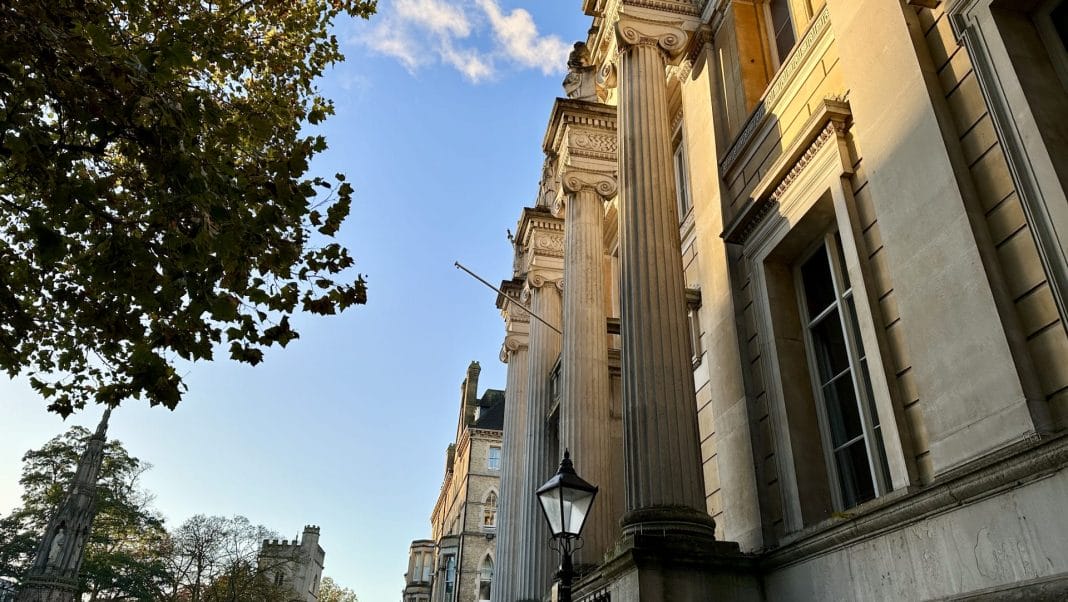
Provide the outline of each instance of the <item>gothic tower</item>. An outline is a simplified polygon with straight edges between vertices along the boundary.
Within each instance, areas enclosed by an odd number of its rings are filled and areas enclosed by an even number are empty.
[[[84,549],[96,512],[96,484],[103,461],[107,427],[111,409],[107,408],[81,459],[75,476],[65,498],[52,518],[38,546],[34,561],[16,598],[17,602],[73,602],[78,599],[78,575],[84,554]]]

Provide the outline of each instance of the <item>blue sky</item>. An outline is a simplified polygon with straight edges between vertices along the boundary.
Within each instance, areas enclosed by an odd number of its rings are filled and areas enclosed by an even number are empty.
[[[153,464],[144,481],[171,527],[197,513],[246,516],[291,537],[309,523],[321,525],[327,575],[356,590],[362,602],[398,600],[410,541],[430,536],[429,517],[443,476],[444,450],[455,434],[460,382],[471,359],[482,363],[481,387],[503,388],[505,367],[497,358],[504,329],[494,306],[495,294],[452,267],[457,259],[493,282],[510,276],[511,258],[505,230],[514,227],[520,208],[533,202],[542,163],[541,142],[553,99],[560,94],[567,53],[589,26],[577,0],[380,0],[379,13],[369,21],[336,24],[348,58],[320,83],[338,111],[323,128],[331,147],[312,167],[320,175],[344,171],[357,190],[352,212],[340,234],[369,280],[369,303],[337,317],[294,319],[302,337],[255,368],[224,361],[196,364],[185,376],[190,391],[175,412],[130,401],[114,413],[111,431],[133,454]],[[20,456],[73,424],[95,425],[101,410],[92,407],[63,423],[21,380],[0,382],[0,514],[18,504]]]

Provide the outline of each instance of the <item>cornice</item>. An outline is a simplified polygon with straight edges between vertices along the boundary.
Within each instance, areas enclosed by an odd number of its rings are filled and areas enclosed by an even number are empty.
[[[753,189],[749,200],[726,226],[721,236],[727,243],[744,244],[766,216],[778,205],[778,201],[808,166],[810,162],[829,141],[840,140],[843,144],[846,133],[851,124],[851,113],[848,103],[844,100],[828,98],[823,100],[812,116],[802,129],[801,133],[768,170],[767,174]],[[851,169],[849,160],[843,160],[843,171]],[[840,147],[839,152],[848,152]]]
[[[519,244],[526,249],[530,247],[532,237],[537,233],[563,233],[563,220],[552,215],[548,208],[527,208],[523,209],[519,222],[518,235]]]
[[[617,128],[617,107],[601,103],[563,98],[557,98],[554,103],[547,129],[543,139],[543,151],[548,154],[558,153],[562,144],[564,135],[569,128],[580,127],[589,131],[603,131],[614,135]]]
[[[628,8],[636,8],[691,17],[699,17],[701,13],[701,9],[696,2],[689,0],[622,0],[621,6],[624,10]]]

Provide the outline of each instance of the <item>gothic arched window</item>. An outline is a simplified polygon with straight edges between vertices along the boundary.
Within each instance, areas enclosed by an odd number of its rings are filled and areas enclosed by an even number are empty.
[[[493,571],[494,567],[492,559],[488,554],[482,562],[479,574],[479,602],[487,602],[490,600],[492,585]]]
[[[484,507],[483,528],[491,529],[496,527],[496,519],[498,504],[498,497],[496,492],[492,491],[487,495],[483,505]]]

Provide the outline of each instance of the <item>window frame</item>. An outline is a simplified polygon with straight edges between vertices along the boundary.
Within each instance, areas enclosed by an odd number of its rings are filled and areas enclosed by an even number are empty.
[[[862,333],[856,317],[856,296],[853,284],[845,268],[846,262],[838,228],[834,227],[817,240],[798,258],[793,269],[799,314],[812,391],[833,504],[836,511],[848,510],[870,500],[862,500],[847,506],[845,502],[844,487],[835,456],[838,451],[834,446],[827,400],[824,394],[824,387],[844,375],[844,370],[825,384],[816,362],[816,348],[812,328],[830,317],[830,313],[836,313],[846,348],[849,373],[861,422],[862,434],[839,446],[843,450],[863,437],[875,499],[892,491],[882,434],[876,411],[867,350],[858,347],[858,342],[863,346]],[[834,301],[811,319],[806,296],[806,286],[800,269],[824,248],[832,281]],[[850,311],[845,310],[849,301],[853,304]]]
[[[1052,66],[1060,79],[1063,86],[1068,90],[1068,37],[1062,38],[1053,23],[1051,13],[1060,8],[1068,11],[1068,0],[1045,0],[1033,13],[1032,19],[1039,37],[1046,49]]]
[[[487,531],[495,531],[497,528],[497,520],[499,512],[499,496],[495,490],[491,490],[483,500],[482,504],[483,508],[483,514],[481,526],[482,530]],[[487,522],[487,518],[492,518],[491,522]],[[493,501],[492,506],[490,503],[491,497]]]
[[[678,221],[681,227],[693,209],[692,189],[690,185],[690,177],[688,159],[685,142],[680,123],[673,136],[673,168],[675,181],[676,201],[676,206],[678,213]]]
[[[501,471],[502,451],[502,446],[495,446],[491,445],[488,449],[487,456],[487,469],[493,471]],[[495,457],[493,453],[494,450],[497,452]]]
[[[483,584],[486,584],[488,590],[492,595],[493,580],[495,569],[495,564],[491,556],[487,554],[479,565],[478,578],[476,585],[476,600],[479,602],[489,602],[489,597],[484,598],[481,596]],[[487,564],[488,563],[489,576],[486,578]]]
[[[764,463],[767,468],[776,472],[780,503],[762,514],[762,521],[781,521],[764,533],[770,540],[802,530],[832,516],[834,510],[829,477],[823,463],[823,450],[814,450],[808,437],[820,437],[814,407],[810,408],[811,433],[804,433],[805,424],[796,421],[796,412],[805,410],[798,404],[811,402],[811,386],[805,385],[803,395],[797,395],[782,375],[794,369],[805,380],[810,378],[799,331],[790,336],[790,312],[796,312],[795,291],[786,296],[780,276],[794,289],[791,268],[813,240],[835,227],[840,230],[848,274],[855,289],[855,307],[865,350],[893,491],[920,483],[910,430],[891,365],[892,359],[887,333],[879,315],[879,301],[873,292],[874,276],[856,244],[863,235],[848,179],[843,178],[842,165],[854,162],[844,145],[825,144],[810,158],[806,168],[777,199],[778,208],[736,244],[752,289],[753,327],[760,343],[762,363],[757,372],[743,373],[748,385],[763,386],[767,406],[770,439],[766,451],[775,455]],[[807,133],[799,134],[798,140],[809,140],[837,116],[826,104],[811,120]],[[759,197],[769,196],[774,179],[759,184],[753,195]],[[797,142],[782,152],[787,156],[802,154],[805,142]],[[808,478],[814,466],[820,475],[816,480]],[[783,302],[794,309],[783,312]],[[797,344],[796,353],[786,351]]]
[[[794,3],[790,0],[764,0],[763,5],[764,19],[766,26],[766,42],[768,46],[768,53],[772,61],[773,71],[777,72],[784,64],[798,42],[798,29]],[[788,49],[780,56],[779,52],[777,34],[772,13],[772,3],[778,1],[784,2],[788,17],[787,26],[790,30],[793,41]]]

